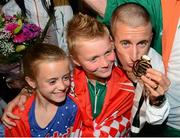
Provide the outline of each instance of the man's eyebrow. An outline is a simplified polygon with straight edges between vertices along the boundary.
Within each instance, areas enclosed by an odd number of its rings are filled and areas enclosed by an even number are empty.
[[[122,40],[118,42],[120,43],[124,42],[131,43],[129,40]]]
[[[145,43],[150,42],[147,40],[143,40],[139,42],[136,44]]]

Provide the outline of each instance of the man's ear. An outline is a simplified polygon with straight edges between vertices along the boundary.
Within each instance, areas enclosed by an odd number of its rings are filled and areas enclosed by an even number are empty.
[[[115,49],[115,45],[114,42],[111,42],[112,48]]]
[[[36,88],[36,84],[35,80],[27,76],[26,75],[25,79],[29,86],[33,88],[34,90]]]
[[[114,42],[114,40],[112,36],[110,34],[109,39],[113,49],[115,49]]]
[[[77,58],[72,56],[71,54],[70,56],[73,62],[76,66],[81,66]]]
[[[151,42],[153,38],[154,33],[153,35],[153,31],[151,34]]]

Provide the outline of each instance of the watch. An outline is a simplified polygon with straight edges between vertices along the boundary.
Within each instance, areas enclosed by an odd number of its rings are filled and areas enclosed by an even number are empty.
[[[163,96],[160,96],[156,98],[156,103],[155,101],[152,105],[160,107],[161,106],[162,106],[166,99],[165,95],[161,95]]]

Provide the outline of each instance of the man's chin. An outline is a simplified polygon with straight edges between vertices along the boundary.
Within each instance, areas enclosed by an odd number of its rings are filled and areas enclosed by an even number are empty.
[[[124,68],[123,69],[128,73],[133,73],[132,68],[128,67]]]

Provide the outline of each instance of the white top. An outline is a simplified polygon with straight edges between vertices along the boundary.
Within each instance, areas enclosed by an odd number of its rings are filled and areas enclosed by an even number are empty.
[[[162,124],[167,117],[169,112],[170,107],[167,99],[162,107],[158,107],[152,106],[149,104],[149,100],[147,99],[143,104],[140,110],[140,128],[138,128],[134,126],[131,127],[131,131],[135,133],[139,133],[140,131],[143,127],[146,121],[151,124],[155,125],[160,124]],[[156,69],[161,72],[164,73],[164,66],[163,64],[161,55],[160,55],[152,48],[150,48],[148,55],[150,57],[151,61],[152,68]],[[135,91],[134,104],[132,110],[132,117],[133,119],[137,111],[140,99],[142,94],[143,88],[143,86],[139,83],[138,82]]]
[[[168,125],[172,127],[180,130],[180,17],[179,20],[176,33],[175,36],[172,50],[169,61],[168,66],[168,76],[171,81],[171,86],[168,91],[167,96],[169,100],[170,106],[170,112],[168,118],[167,125]]]
[[[169,59],[168,66],[168,76],[169,78],[174,80],[176,81],[180,81],[180,18],[179,20],[176,33],[175,36],[173,45],[171,54]]]

